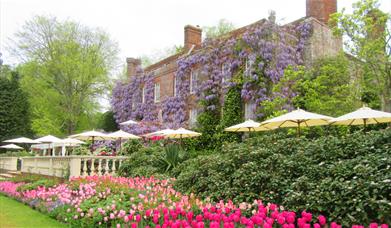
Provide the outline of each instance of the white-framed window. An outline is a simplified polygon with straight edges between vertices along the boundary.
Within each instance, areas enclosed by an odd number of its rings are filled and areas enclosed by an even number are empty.
[[[190,93],[193,94],[195,93],[198,86],[198,80],[199,74],[199,70],[191,70],[190,79]]]
[[[178,77],[174,76],[173,87],[173,96],[176,97],[177,93],[177,78]]]
[[[160,83],[155,83],[154,86],[154,102],[156,103],[160,102]]]
[[[251,76],[252,67],[254,63],[250,58],[247,58],[245,62],[245,68],[244,75],[247,77]]]
[[[142,90],[141,96],[142,100],[142,103],[145,103],[145,88],[143,85]]]
[[[245,113],[244,113],[246,121],[248,119],[255,119],[256,117],[255,110],[256,112],[256,103],[252,101],[249,101],[245,103],[245,105],[244,109]]]
[[[230,64],[228,63],[223,63],[221,68],[222,74],[223,78],[222,76],[222,81],[223,83],[229,80],[230,78]]]
[[[195,126],[197,122],[198,110],[194,108],[192,109],[190,109],[189,114],[189,125],[190,127],[194,127]]]

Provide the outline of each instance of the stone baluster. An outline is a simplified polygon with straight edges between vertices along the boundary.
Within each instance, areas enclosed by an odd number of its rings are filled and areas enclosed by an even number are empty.
[[[96,175],[95,164],[95,159],[91,158],[91,166],[90,171],[91,169],[90,175],[92,176]]]
[[[98,159],[98,167],[97,171],[98,171],[97,175],[100,176],[102,175],[102,169],[101,164],[102,166],[101,162],[102,164],[102,159]]]
[[[117,171],[116,166],[116,161],[118,160],[114,159],[111,161],[113,161],[112,164],[112,175],[116,174],[116,169]]]
[[[109,173],[109,161],[106,157],[105,159],[105,175],[108,175]]]
[[[88,171],[87,168],[88,170],[87,164],[87,160],[85,157],[83,160],[83,171],[82,176],[88,176]]]

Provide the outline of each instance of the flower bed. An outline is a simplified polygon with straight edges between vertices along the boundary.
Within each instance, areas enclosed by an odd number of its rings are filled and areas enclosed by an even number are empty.
[[[74,178],[67,183],[60,184],[48,188],[41,186],[35,189],[18,192],[18,187],[24,183],[0,182],[0,192],[4,194],[17,199],[52,216],[61,221],[75,227],[93,227],[97,226],[112,227],[209,227],[280,227],[289,228],[294,227],[313,228],[327,227],[336,228],[341,226],[335,222],[329,221],[322,215],[317,216],[305,211],[300,212],[286,211],[283,207],[272,204],[265,204],[260,200],[256,200],[252,203],[242,203],[235,206],[231,201],[225,202],[211,203],[207,200],[201,201],[193,195],[184,195],[174,190],[172,186],[173,180],[160,180],[153,178],[132,178],[101,176]],[[379,227],[380,225],[373,223],[370,228]],[[384,223],[381,228],[389,228]],[[356,228],[364,226],[352,225]]]

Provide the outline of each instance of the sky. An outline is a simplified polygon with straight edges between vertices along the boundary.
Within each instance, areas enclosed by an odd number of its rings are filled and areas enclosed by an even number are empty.
[[[120,50],[120,59],[124,64],[126,57],[138,57],[144,55],[150,55],[166,48],[183,44],[183,29],[186,24],[205,26],[212,26],[217,24],[220,19],[225,19],[231,22],[237,27],[241,27],[267,17],[270,10],[276,11],[278,22],[284,24],[305,16],[305,0],[185,0],[63,0],[0,0],[0,50],[4,64],[16,65],[19,61],[8,54],[7,48],[14,33],[19,30],[24,23],[35,15],[48,15],[55,16],[61,20],[70,19],[90,27],[100,27],[107,31],[113,40],[118,42]],[[338,11],[345,7],[349,11],[354,0],[338,0]],[[391,12],[391,0],[380,0],[382,11]]]

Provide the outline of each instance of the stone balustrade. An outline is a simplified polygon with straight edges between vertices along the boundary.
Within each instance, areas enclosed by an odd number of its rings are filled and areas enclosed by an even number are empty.
[[[38,156],[33,157],[21,157],[21,171],[25,173],[31,173],[45,175],[49,176],[66,177],[93,176],[91,175],[115,175],[122,162],[127,157],[117,156],[76,156],[58,157]],[[17,170],[17,157],[0,157],[0,169],[7,170]]]
[[[18,158],[16,157],[0,157],[0,170],[6,170],[13,171],[17,171],[17,162]]]

